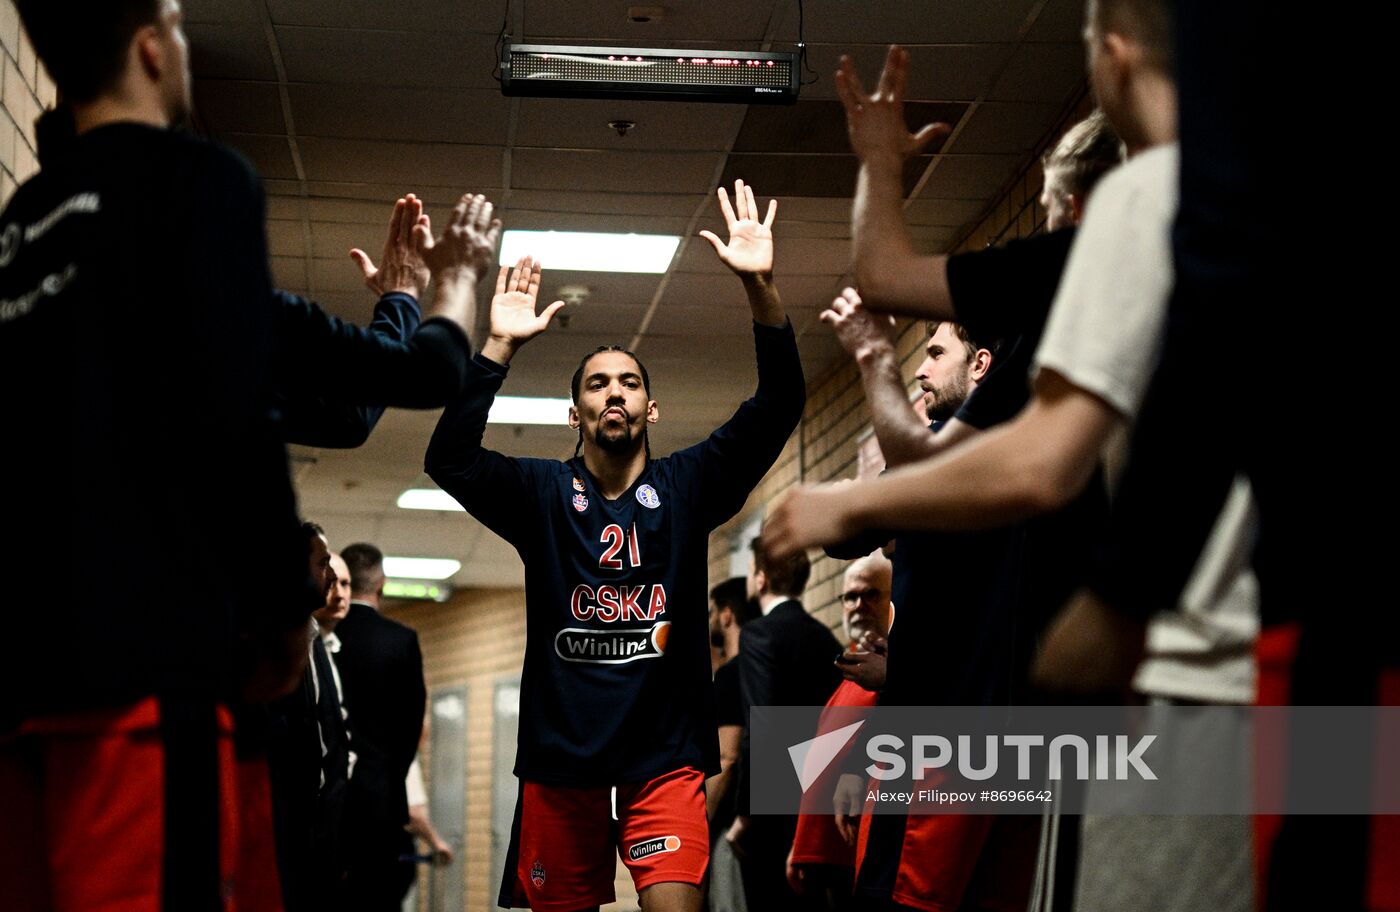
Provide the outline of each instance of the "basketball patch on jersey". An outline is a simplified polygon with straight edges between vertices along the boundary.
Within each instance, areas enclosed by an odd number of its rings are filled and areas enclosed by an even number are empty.
[[[545,869],[542,863],[537,859],[532,865],[530,871],[530,876],[533,883],[536,887],[541,887],[545,884],[546,876]]]
[[[650,509],[655,509],[660,506],[660,502],[658,494],[652,486],[644,484],[636,490],[636,498],[642,505]]]
[[[628,848],[628,856],[631,861],[635,862],[657,854],[679,851],[681,844],[679,836],[669,835],[641,841]]]
[[[573,508],[578,512],[582,513],[587,510],[589,503],[588,498],[582,493],[578,493],[573,496],[572,501]]]
[[[579,492],[585,492],[585,487],[583,481],[577,477],[573,477],[572,482],[573,489]]]

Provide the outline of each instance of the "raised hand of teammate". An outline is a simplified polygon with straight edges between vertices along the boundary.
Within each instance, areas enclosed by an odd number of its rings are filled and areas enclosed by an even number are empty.
[[[836,89],[846,113],[849,138],[854,152],[863,162],[882,157],[900,161],[921,151],[936,139],[947,136],[951,131],[951,125],[942,122],[927,124],[914,134],[907,130],[903,109],[909,54],[897,45],[891,45],[874,94],[867,94],[850,58],[844,55],[840,58],[835,78]]]
[[[819,319],[831,327],[843,348],[858,362],[881,356],[895,354],[894,320],[887,316],[873,314],[865,308],[859,294],[852,288],[846,287],[829,308],[821,313]]]
[[[532,257],[527,256],[520,259],[513,269],[502,266],[499,273],[490,313],[490,336],[482,351],[483,355],[500,364],[506,364],[518,349],[546,329],[557,312],[565,306],[565,301],[556,301],[537,314],[536,307],[542,270]]]
[[[698,233],[711,243],[722,262],[740,276],[771,276],[773,265],[773,241],[772,226],[777,208],[777,199],[770,200],[766,215],[760,222],[759,209],[752,189],[741,180],[735,180],[734,201],[732,207],[725,187],[720,186],[717,192],[721,211],[725,217],[729,234],[728,243],[724,243],[712,232],[704,229]]]
[[[474,283],[485,270],[494,256],[502,225],[499,220],[493,218],[493,204],[482,195],[464,194],[454,208],[442,236],[434,238],[429,224],[424,220],[414,226],[413,234],[416,250],[431,272],[434,280],[440,282],[467,279]]]
[[[429,283],[431,275],[428,267],[419,253],[413,238],[415,226],[422,225],[431,230],[428,218],[423,212],[422,201],[410,192],[396,201],[389,223],[389,228],[380,261],[377,266],[362,249],[355,248],[350,251],[350,258],[361,268],[366,286],[378,296],[393,292],[407,293],[421,301]]]
[[[502,222],[493,218],[493,206],[483,195],[464,194],[454,208],[442,235],[435,238],[427,217],[419,218],[412,228],[413,249],[430,272],[436,291],[433,308],[426,316],[445,318],[452,321],[467,335],[474,329],[476,306],[476,284],[494,256]]]

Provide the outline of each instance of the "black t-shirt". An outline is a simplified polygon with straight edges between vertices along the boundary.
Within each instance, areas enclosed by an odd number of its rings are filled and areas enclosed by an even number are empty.
[[[506,457],[481,447],[488,411],[506,375],[505,368],[483,357],[474,358],[463,399],[446,409],[425,456],[428,474],[476,518],[515,547],[525,564],[527,645],[523,671],[516,775],[529,782],[584,787],[640,782],[685,766],[719,771],[709,647],[707,580],[708,535],[734,515],[777,457],[799,421],[806,398],[794,331],[754,324],[759,382],[755,395],[705,441],[666,457],[651,459],[631,487],[614,501],[605,500],[580,457],[566,461]]]
[[[1076,231],[1074,227],[1011,241],[1004,245],[948,257],[947,280],[957,318],[972,338],[985,345],[1000,339],[1001,343],[991,369],[957,413],[958,419],[983,430],[1016,416],[1029,400],[1029,373]]]
[[[745,719],[740,684],[739,662],[736,657],[728,660],[716,670],[713,679],[717,726],[735,725],[740,726],[745,725]]]
[[[1028,698],[1026,676],[1036,640],[1046,621],[1086,576],[1095,532],[1107,518],[1107,502],[1098,476],[1068,507],[1003,529],[973,532],[911,533],[899,536],[892,560],[896,619],[890,631],[887,681],[880,698],[883,705],[951,704],[962,705],[1001,704]],[[1076,231],[1071,228],[948,258],[949,291],[959,320],[978,342],[1003,341],[992,368],[958,412],[956,417],[982,430],[1014,418],[1030,399],[1029,372]],[[877,533],[856,547],[876,547],[890,535]]]
[[[0,384],[5,390],[5,443],[0,448],[1,549],[7,583],[5,653],[0,665],[0,729],[20,718],[126,703],[158,691],[228,696],[238,631],[291,628],[320,602],[307,576],[305,535],[300,531],[283,445],[267,412],[267,378],[276,318],[263,231],[263,198],[258,180],[244,160],[222,147],[173,132],[125,122],[87,132],[16,192],[0,219]]]

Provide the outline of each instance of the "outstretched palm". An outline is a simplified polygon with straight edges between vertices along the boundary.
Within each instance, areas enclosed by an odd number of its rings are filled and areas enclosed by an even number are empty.
[[[777,200],[771,200],[765,217],[760,222],[758,206],[752,191],[742,180],[735,180],[735,205],[731,206],[725,187],[718,188],[719,203],[726,220],[729,234],[728,244],[724,243],[712,232],[703,230],[699,233],[713,245],[720,259],[738,275],[769,274],[773,267],[773,236],[771,228],[776,214]]]
[[[512,269],[502,266],[497,282],[490,313],[490,336],[516,349],[545,330],[554,316],[564,305],[563,301],[555,302],[537,315],[536,306],[542,271],[532,258],[524,257]]]

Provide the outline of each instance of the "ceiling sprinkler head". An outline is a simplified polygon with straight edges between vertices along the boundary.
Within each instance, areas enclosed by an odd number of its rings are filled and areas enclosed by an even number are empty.
[[[636,121],[621,119],[608,121],[608,126],[616,132],[619,137],[625,137],[629,131],[637,126]]]

